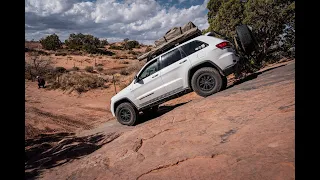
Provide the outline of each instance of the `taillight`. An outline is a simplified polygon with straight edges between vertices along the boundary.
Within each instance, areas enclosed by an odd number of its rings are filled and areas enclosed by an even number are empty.
[[[222,42],[216,45],[216,47],[217,47],[221,49],[228,47],[230,47],[231,46],[229,42],[225,41],[223,42]]]

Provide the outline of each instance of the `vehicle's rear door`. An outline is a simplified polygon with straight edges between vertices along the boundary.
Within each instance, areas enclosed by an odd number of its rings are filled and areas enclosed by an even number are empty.
[[[190,64],[189,60],[185,55],[180,49],[181,48],[177,48],[175,49],[170,51],[165,54],[162,55],[160,59],[160,66],[161,70],[160,71],[162,76],[161,77],[163,81],[167,91],[167,96],[169,96],[178,92],[182,90],[188,86],[187,76],[187,72],[191,65]]]

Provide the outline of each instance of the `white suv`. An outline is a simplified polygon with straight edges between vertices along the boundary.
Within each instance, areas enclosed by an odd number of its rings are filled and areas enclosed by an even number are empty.
[[[175,47],[148,61],[138,73],[131,84],[111,98],[111,111],[113,116],[116,116],[118,121],[124,125],[134,125],[141,110],[144,113],[155,112],[160,104],[177,97],[181,94],[189,92],[193,90],[199,95],[205,97],[215,93],[226,87],[227,81],[226,76],[234,72],[235,66],[239,60],[229,42],[225,40],[210,36],[202,35],[185,42],[180,45]]]

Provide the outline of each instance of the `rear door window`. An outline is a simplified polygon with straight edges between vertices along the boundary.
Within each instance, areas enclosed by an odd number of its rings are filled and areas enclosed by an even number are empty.
[[[176,49],[166,54],[162,55],[161,60],[161,69],[166,67],[176,62],[185,57],[185,56],[179,49],[179,48]]]

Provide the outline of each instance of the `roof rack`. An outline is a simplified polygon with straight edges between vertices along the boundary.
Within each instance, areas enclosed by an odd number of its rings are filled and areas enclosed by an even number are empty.
[[[177,28],[177,27],[170,29],[163,38],[158,39],[160,40],[155,41],[155,44],[158,45],[157,47],[139,57],[138,58],[139,61],[146,59],[148,61],[165,52],[185,42],[198,36],[202,35],[201,31],[191,22],[189,22],[181,28],[182,27]],[[170,38],[166,38],[167,35]]]

